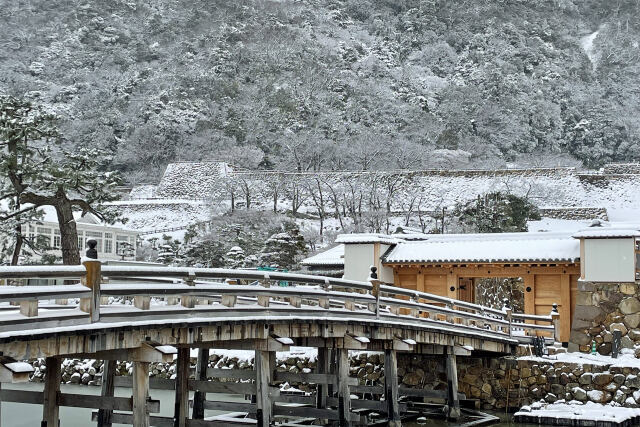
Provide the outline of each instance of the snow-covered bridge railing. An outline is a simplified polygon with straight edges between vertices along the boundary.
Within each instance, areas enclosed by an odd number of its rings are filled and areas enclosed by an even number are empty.
[[[303,274],[241,270],[176,267],[101,266],[100,261],[88,260],[81,266],[40,266],[0,267],[0,279],[63,278],[75,284],[60,286],[0,286],[0,341],[32,333],[70,330],[82,324],[83,329],[122,322],[150,325],[161,321],[168,324],[191,320],[235,318],[250,320],[276,318],[360,320],[385,323],[392,322],[408,327],[419,327],[454,335],[465,335],[503,342],[529,342],[534,334],[558,338],[559,318],[556,305],[549,316],[516,314],[506,306],[501,310],[427,293],[390,286],[372,278],[367,281],[355,281]]]

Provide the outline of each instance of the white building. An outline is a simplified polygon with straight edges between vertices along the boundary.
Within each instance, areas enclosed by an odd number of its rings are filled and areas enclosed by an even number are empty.
[[[121,249],[128,245],[131,249],[125,258],[130,260],[135,259],[137,232],[115,225],[108,225],[91,213],[82,216],[80,212],[74,212],[78,236],[78,246],[81,256],[85,253],[87,240],[96,240],[99,260],[122,260]],[[61,239],[56,212],[52,207],[42,207],[43,217],[38,223],[26,225],[24,232],[30,237],[43,236],[51,249],[45,253],[63,257],[60,249]],[[32,261],[38,261],[42,255],[35,255]]]

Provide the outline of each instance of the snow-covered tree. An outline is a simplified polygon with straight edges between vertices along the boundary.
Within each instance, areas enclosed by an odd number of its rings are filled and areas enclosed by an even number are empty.
[[[520,232],[528,230],[527,221],[540,219],[539,209],[526,198],[498,192],[478,196],[475,200],[455,206],[454,214],[466,232],[487,233]]]
[[[4,188],[7,192],[0,195],[0,200],[9,200],[8,211],[1,219],[21,218],[27,213],[46,205],[53,206],[56,210],[61,236],[61,249],[64,264],[80,264],[77,233],[73,212],[79,209],[84,213],[91,212],[101,219],[108,221],[115,219],[115,215],[99,208],[100,204],[117,198],[113,190],[121,181],[116,173],[102,171],[110,159],[103,150],[89,148],[65,149],[62,145],[55,117],[29,102],[4,95],[0,101],[0,172],[9,179],[10,185]],[[17,238],[14,258],[19,254],[20,238]]]
[[[245,262],[246,256],[244,250],[238,246],[234,246],[225,254],[224,261],[225,267],[230,268],[236,269],[245,267]]]
[[[265,267],[276,267],[291,270],[296,266],[301,256],[307,253],[306,245],[303,238],[295,224],[285,224],[282,231],[271,235],[266,241],[263,248],[258,256],[259,264]]]

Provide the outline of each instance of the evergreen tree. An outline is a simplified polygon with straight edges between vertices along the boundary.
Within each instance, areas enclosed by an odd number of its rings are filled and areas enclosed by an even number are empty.
[[[104,221],[113,221],[116,217],[113,213],[99,208],[101,203],[117,199],[113,188],[121,182],[117,173],[101,171],[110,160],[105,151],[89,148],[79,148],[72,151],[63,148],[55,117],[29,102],[8,96],[1,96],[0,101],[0,175],[7,177],[2,187],[4,191],[0,196],[0,200],[8,200],[7,211],[0,217],[3,221],[15,219],[15,247],[11,264],[16,264],[23,243],[22,228],[26,217],[30,222],[32,218],[24,216],[33,214],[41,206],[49,205],[55,207],[61,235],[61,250],[64,264],[80,264],[76,226],[73,214],[77,208],[84,213],[91,212]]]
[[[266,241],[258,257],[260,266],[281,268],[290,270],[295,268],[301,256],[307,253],[305,242],[295,223],[284,223],[282,231],[271,235]]]
[[[235,269],[246,267],[245,262],[246,258],[244,250],[238,246],[233,246],[226,254],[224,260],[225,267]]]
[[[499,192],[495,192],[479,196],[476,200],[457,205],[454,211],[465,232],[488,233],[519,232],[528,231],[527,220],[537,220],[541,218],[537,207],[525,198]]]

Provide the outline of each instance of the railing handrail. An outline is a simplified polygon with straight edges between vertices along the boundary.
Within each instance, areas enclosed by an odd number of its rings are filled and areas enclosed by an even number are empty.
[[[405,315],[408,310],[413,323],[422,321],[434,325],[434,321],[447,322],[458,328],[474,331],[492,327],[492,335],[513,339],[513,329],[553,332],[557,340],[559,319],[556,305],[550,316],[515,314],[506,306],[501,310],[434,294],[391,286],[378,280],[374,271],[369,281],[356,281],[304,274],[254,270],[242,270],[215,268],[129,266],[102,266],[98,260],[87,260],[83,266],[34,266],[0,267],[0,278],[70,278],[83,279],[83,284],[60,287],[46,286],[18,286],[0,287],[0,302],[20,302],[20,312],[28,317],[38,317],[38,300],[80,298],[80,310],[89,313],[92,323],[100,321],[101,297],[116,297],[135,298],[135,307],[148,311],[151,297],[179,298],[184,308],[195,308],[197,298],[220,300],[221,305],[234,308],[236,301],[253,296],[259,305],[268,307],[271,299],[279,303],[290,304],[292,308],[300,309],[302,300],[316,300],[320,308],[342,307],[347,310],[361,309],[374,314],[377,320],[381,315]],[[158,283],[159,278],[178,279],[171,283]],[[291,287],[273,286],[274,282],[297,285]],[[102,283],[102,276],[118,283]],[[238,281],[249,282],[253,285],[236,285]],[[156,280],[153,285],[143,280]],[[540,321],[551,325],[539,325]],[[216,279],[224,282],[206,281]]]

